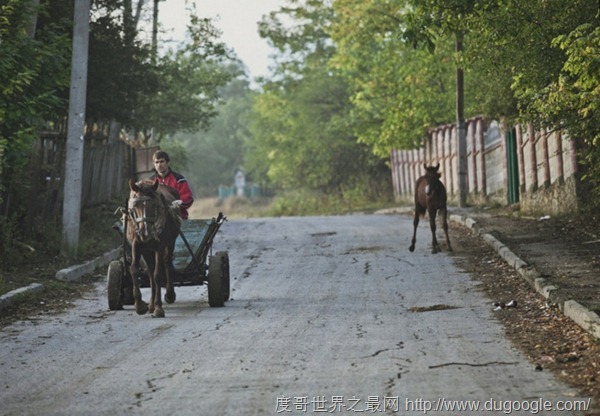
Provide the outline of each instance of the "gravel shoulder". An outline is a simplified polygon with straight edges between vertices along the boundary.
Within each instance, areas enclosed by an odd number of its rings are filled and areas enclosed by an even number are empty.
[[[496,300],[490,306],[498,320],[503,324],[507,338],[512,342],[515,347],[524,353],[540,372],[549,371],[578,389],[583,397],[590,397],[597,408],[600,403],[600,344],[591,335],[562,313],[560,309],[534,290],[526,280],[512,267],[507,264],[476,232],[458,224],[451,223],[451,237],[455,250],[453,255],[457,264],[472,275],[490,298]],[[485,224],[486,230],[494,229],[499,237],[511,242],[506,236],[513,230],[527,230],[519,227],[519,223],[503,219],[501,224],[510,224],[510,227],[501,228],[490,216]],[[541,259],[553,258],[544,261],[546,275],[549,279],[554,276],[551,264],[559,257],[550,252]],[[518,306],[510,308],[499,308],[497,304],[509,304],[512,300]],[[538,238],[543,239],[545,235],[538,233]],[[589,414],[600,414],[599,409]],[[545,223],[543,230],[550,230]],[[529,227],[537,228],[531,222]],[[534,257],[524,257],[529,261]]]

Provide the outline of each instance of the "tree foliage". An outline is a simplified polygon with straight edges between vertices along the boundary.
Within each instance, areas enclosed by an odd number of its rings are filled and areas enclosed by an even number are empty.
[[[475,3],[473,11],[468,17],[468,46],[465,54],[471,70],[481,81],[481,86],[475,97],[484,113],[492,117],[503,117],[513,121],[536,121],[548,118],[548,114],[538,113],[532,105],[541,92],[559,78],[561,70],[567,58],[565,51],[558,47],[555,39],[568,35],[583,24],[597,24],[598,3],[587,0],[526,1],[502,0],[491,2],[480,0]]]
[[[152,126],[161,136],[171,135],[178,131],[206,129],[217,114],[216,108],[220,101],[219,89],[225,85],[233,77],[225,64],[230,61],[230,53],[224,44],[218,40],[220,33],[209,19],[193,16],[187,30],[191,40],[179,48],[168,52],[158,59],[156,70],[159,75],[157,92],[153,95],[144,97],[137,121],[140,126]]]
[[[144,12],[152,2],[127,0],[94,0],[91,12],[86,117],[88,123],[113,121],[138,133],[157,132],[154,138],[158,140],[177,131],[207,126],[215,115],[219,97],[218,90],[231,78],[223,62],[229,59],[229,52],[218,38],[220,34],[209,20],[193,16],[188,27],[188,42],[159,57],[143,35]],[[34,232],[36,227],[27,227],[24,223],[34,224],[31,218],[27,218],[28,190],[37,179],[29,171],[34,142],[43,126],[60,124],[67,116],[71,57],[73,0],[0,0],[0,256],[6,254],[16,235]],[[37,234],[28,237],[45,238]]]
[[[596,1],[584,0],[529,1],[519,0],[353,0],[311,1],[289,0],[287,5],[263,20],[260,31],[280,52],[277,62],[276,80],[266,83],[255,107],[257,113],[255,151],[252,155],[264,154],[269,163],[262,165],[263,172],[284,186],[296,186],[302,179],[315,187],[327,176],[322,167],[307,170],[308,160],[331,163],[316,147],[316,143],[331,143],[334,149],[337,137],[324,136],[331,123],[314,114],[312,110],[323,113],[321,91],[328,91],[327,97],[348,101],[338,107],[338,125],[344,125],[344,136],[352,135],[379,157],[387,158],[391,148],[416,146],[433,126],[455,121],[455,72],[460,66],[465,72],[465,113],[467,117],[480,114],[510,122],[531,122],[551,128],[565,128],[571,137],[586,140],[588,151],[595,152],[598,128],[597,99],[599,80],[597,58],[598,5]],[[464,52],[453,50],[457,39],[464,39]],[[310,128],[304,125],[309,121],[322,127]],[[253,164],[256,170],[262,168],[257,157]],[[589,166],[595,166],[593,159],[588,152]],[[315,142],[310,139],[316,136],[321,138]]]
[[[376,172],[387,171],[379,159],[372,156],[367,146],[359,143],[350,126],[351,105],[347,81],[327,65],[336,49],[328,33],[332,21],[333,11],[329,2],[310,0],[305,2],[291,1],[289,7],[284,7],[263,20],[260,25],[261,35],[269,40],[282,54],[276,72],[278,78],[263,85],[263,91],[257,98],[254,106],[255,120],[252,126],[253,140],[250,144],[247,165],[257,176],[262,175],[280,189],[294,189],[305,188],[328,193],[343,193],[356,188],[369,189],[376,193],[379,187],[367,182],[369,177],[381,179]]]
[[[63,19],[52,20],[46,10],[39,10],[38,29],[34,37],[25,30],[33,16],[38,15],[38,10],[32,8],[32,2],[12,0],[3,2],[0,6],[0,176],[0,204],[3,216],[20,205],[20,201],[10,201],[10,198],[19,196],[13,191],[27,189],[27,179],[26,170],[32,141],[37,135],[37,129],[44,121],[54,118],[55,114],[65,114],[66,96],[60,93],[68,88],[70,56],[69,40],[64,31],[70,24]]]
[[[529,110],[542,120],[543,124],[551,128],[563,128],[575,139],[581,139],[586,144],[582,151],[586,173],[584,177],[590,185],[595,197],[588,199],[590,208],[597,208],[600,195],[600,27],[588,24],[584,24],[577,28],[567,35],[562,35],[555,38],[552,45],[559,48],[565,53],[567,58],[564,62],[557,79],[549,84],[533,97],[528,97],[530,104]]]
[[[406,19],[406,3],[395,1],[388,2],[348,0],[337,0],[334,5],[337,19],[331,31],[337,46],[336,54],[330,64],[343,74],[352,86],[352,100],[355,131],[359,139],[370,146],[375,154],[381,157],[388,157],[391,148],[411,148],[418,144],[431,126],[446,122],[452,117],[454,100],[454,70],[452,44],[448,38],[436,38],[438,47],[427,50],[414,48],[414,41],[405,39],[406,29],[401,22]]]
[[[177,132],[171,139],[164,143],[165,147],[175,143],[185,149],[187,162],[183,168],[197,196],[214,196],[219,185],[232,186],[234,170],[244,166],[245,144],[249,139],[250,135],[249,129],[253,100],[256,92],[252,91],[241,67],[241,63],[234,63],[228,66],[228,70],[233,79],[218,91],[222,101],[215,108],[217,114],[211,123],[210,127],[193,132]]]
[[[97,3],[92,24],[90,50],[90,64],[87,113],[92,120],[113,120],[119,122],[122,126],[144,134],[144,140],[148,140],[152,130],[157,141],[178,131],[205,128],[216,114],[215,107],[219,100],[218,89],[231,78],[223,63],[229,59],[229,51],[219,39],[220,33],[209,19],[192,15],[188,27],[188,41],[181,45],[169,49],[161,56],[154,56],[152,45],[145,43],[139,34],[140,15],[143,2],[137,2],[138,10],[133,12],[130,0],[123,2],[126,6],[123,12],[121,3],[114,0],[105,0]]]
[[[65,96],[61,92],[68,88],[68,70],[70,62],[69,39],[64,33],[69,23],[63,19],[52,19],[47,10],[34,8],[32,1],[7,0],[0,3],[0,255],[4,257],[11,256],[15,238],[20,238],[28,201],[26,192],[30,185],[29,157],[33,141],[37,135],[37,129],[46,120],[52,119],[57,114],[65,113],[64,107],[66,103]],[[37,16],[37,32],[33,33],[33,20]]]

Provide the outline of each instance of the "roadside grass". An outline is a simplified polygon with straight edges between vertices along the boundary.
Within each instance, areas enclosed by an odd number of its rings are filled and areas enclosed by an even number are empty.
[[[350,192],[343,194],[329,194],[311,191],[295,191],[282,194],[275,198],[269,209],[270,216],[297,216],[320,215],[341,215],[359,212],[373,212],[380,209],[389,208],[396,205],[390,198],[371,198],[359,192]]]
[[[297,216],[320,215],[340,215],[358,212],[372,212],[382,209],[393,207],[397,205],[394,201],[385,198],[371,199],[357,195],[332,195],[310,191],[295,191],[284,193],[272,198],[264,197],[253,198],[239,197],[231,197],[221,200],[214,198],[205,198],[194,202],[190,212],[190,218],[201,219],[215,217],[220,211],[230,219],[237,219],[259,217]]]
[[[60,255],[61,230],[59,225],[49,224],[38,231],[36,238],[29,241],[21,241],[15,244],[17,254],[3,259],[0,263],[0,295],[33,283],[44,283],[45,290],[64,289],[64,283],[55,279],[56,272],[63,268],[95,258],[118,246],[120,242],[118,235],[111,227],[118,218],[115,212],[116,208],[124,202],[115,200],[92,208],[82,210],[80,230],[80,248],[76,256],[70,258],[66,258]]]

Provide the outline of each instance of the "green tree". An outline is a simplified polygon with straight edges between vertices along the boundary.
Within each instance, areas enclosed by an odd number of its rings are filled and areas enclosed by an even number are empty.
[[[6,259],[12,257],[12,251],[16,239],[21,239],[27,230],[26,219],[28,203],[27,194],[32,179],[29,170],[29,158],[33,141],[36,137],[38,129],[48,120],[53,119],[56,114],[65,114],[65,95],[60,93],[68,88],[68,70],[70,62],[70,40],[65,34],[70,24],[63,19],[51,19],[47,8],[33,9],[34,1],[8,0],[0,2],[0,256]],[[33,33],[32,16],[38,17],[35,31]]]
[[[548,85],[533,97],[528,97],[531,103],[530,111],[543,118],[543,124],[550,128],[564,128],[572,138],[579,140],[585,144],[581,150],[585,167],[585,173],[584,178],[590,186],[595,198],[585,198],[587,208],[596,210],[600,204],[600,137],[600,27],[585,23],[568,34],[556,37],[553,42],[553,46],[558,47],[568,56],[557,79]]]
[[[27,186],[28,177],[26,170],[32,141],[37,135],[37,129],[47,120],[53,119],[56,114],[64,114],[65,99],[61,92],[68,88],[68,70],[70,62],[69,39],[64,33],[69,24],[64,20],[48,21],[45,8],[39,11],[40,17],[35,37],[31,37],[24,29],[29,25],[31,16],[36,13],[31,8],[32,1],[12,0],[0,4],[0,197],[0,204],[3,216],[13,212],[18,212],[23,201],[10,201],[20,195]]]
[[[581,149],[586,169],[584,179],[590,184],[594,194],[600,196],[600,151],[598,145],[600,126],[598,110],[600,77],[599,65],[599,12],[597,2],[584,0],[529,1],[507,1],[482,2],[468,25],[479,36],[471,38],[471,52],[469,60],[475,70],[488,76],[482,76],[482,87],[477,95],[486,114],[496,117],[504,117],[509,121],[531,122],[550,129],[564,129],[570,138],[584,144]],[[598,198],[585,198],[594,205]]]
[[[187,162],[185,166],[185,171],[197,195],[206,197],[215,196],[219,185],[231,186],[233,179],[233,173],[235,169],[244,166],[245,144],[249,139],[250,135],[249,129],[253,99],[256,94],[250,87],[247,79],[241,68],[241,63],[234,62],[228,66],[228,70],[233,78],[227,85],[219,89],[219,95],[223,101],[214,108],[218,113],[211,122],[209,127],[193,132],[179,132],[173,135],[173,139],[164,144],[169,145],[173,142],[179,143],[186,151]]]
[[[454,76],[453,43],[449,38],[434,38],[438,44],[430,50],[414,48],[414,41],[405,39],[407,29],[404,23],[407,5],[404,1],[381,2],[377,1],[337,0],[334,5],[336,19],[331,31],[338,48],[331,64],[344,75],[352,86],[353,115],[355,131],[360,141],[366,143],[378,157],[389,157],[391,148],[412,148],[418,145],[431,126],[452,120],[454,112]]]
[[[311,189],[326,193],[342,194],[356,187],[370,188],[365,179],[377,171],[387,171],[379,158],[372,157],[367,147],[359,142],[349,127],[351,104],[349,98],[347,81],[327,66],[336,48],[327,32],[332,22],[333,11],[329,2],[310,0],[303,2],[291,1],[289,7],[283,7],[261,22],[260,31],[281,53],[276,72],[278,78],[263,85],[263,92],[257,97],[254,109],[256,115],[252,127],[253,137],[246,165],[257,175],[263,175],[272,183],[282,189]],[[292,25],[281,23],[292,20]]]
[[[149,46],[137,41],[133,40],[126,43],[124,35],[124,25],[120,16],[113,16],[108,9],[96,9],[92,14],[93,18],[90,24],[90,34],[88,80],[86,115],[89,121],[106,121],[115,120],[125,127],[142,128],[137,118],[144,97],[157,95],[160,73],[151,65],[151,51]]]
[[[229,58],[229,52],[223,43],[218,40],[220,33],[208,19],[192,15],[187,27],[189,41],[177,47],[169,49],[165,54],[157,58],[153,54],[152,46],[138,38],[139,24],[144,2],[138,2],[135,14],[129,0],[123,3],[111,0],[97,2],[91,27],[89,80],[87,113],[90,120],[115,120],[123,126],[143,135],[143,141],[147,141],[154,132],[157,141],[178,131],[195,129],[199,127],[206,127],[216,114],[215,107],[219,100],[218,91],[231,77],[221,64]]]
[[[477,77],[480,87],[474,91],[475,99],[480,105],[481,111],[488,116],[498,118],[503,117],[509,120],[535,121],[545,119],[547,115],[538,112],[532,105],[541,92],[549,85],[556,82],[567,58],[564,50],[558,47],[553,39],[569,34],[582,24],[597,26],[598,3],[587,0],[524,1],[506,0],[497,0],[493,2],[477,1],[472,12],[466,20],[469,31],[472,35],[467,37],[466,59],[470,74]]]
[[[230,52],[223,43],[218,40],[220,33],[210,20],[193,16],[188,31],[191,40],[178,49],[170,51],[158,59],[156,70],[158,77],[158,83],[155,93],[142,98],[142,102],[136,114],[136,128],[154,128],[159,135],[158,139],[171,135],[179,131],[190,131],[207,128],[217,113],[217,107],[221,99],[219,91],[233,77],[226,65],[231,59]]]

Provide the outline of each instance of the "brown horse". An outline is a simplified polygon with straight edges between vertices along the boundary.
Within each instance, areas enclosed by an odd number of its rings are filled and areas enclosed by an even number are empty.
[[[173,303],[176,297],[171,276],[173,269],[172,263],[175,241],[179,233],[182,219],[179,214],[178,197],[178,192],[174,189],[149,180],[144,180],[136,183],[131,178],[129,182],[130,190],[127,218],[127,236],[132,248],[132,259],[130,269],[132,279],[136,313],[143,314],[149,311],[155,317],[165,317],[161,299],[161,290],[162,276],[166,275],[166,285],[165,302]],[[141,275],[140,262],[142,256],[148,267],[148,275],[150,283],[151,293],[149,304],[144,303],[137,278]]]
[[[410,248],[409,249],[412,253],[415,248],[417,228],[419,223],[419,218],[424,216],[426,212],[428,213],[432,235],[432,253],[435,254],[441,250],[436,237],[436,215],[439,210],[442,219],[442,223],[449,251],[453,251],[452,250],[448,234],[447,213],[447,196],[445,187],[440,180],[441,174],[438,172],[439,168],[439,163],[435,166],[428,166],[424,163],[425,174],[417,179],[415,187],[415,196],[414,231]]]

